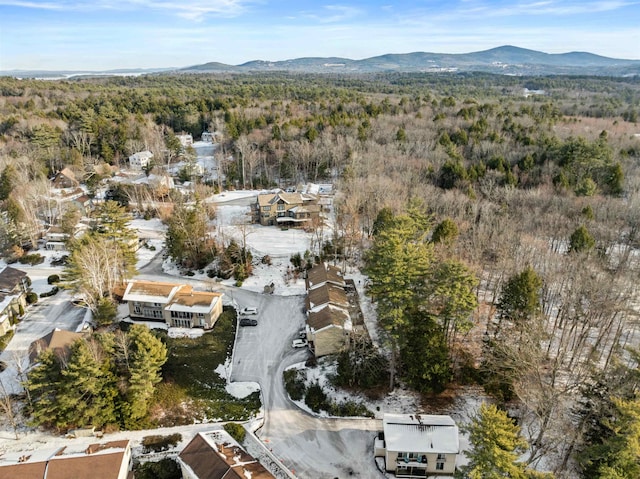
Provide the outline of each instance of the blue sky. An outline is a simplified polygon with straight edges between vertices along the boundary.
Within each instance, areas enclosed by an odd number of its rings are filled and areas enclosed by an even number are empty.
[[[0,0],[0,70],[23,69],[54,70],[102,70],[116,68],[180,67],[214,61],[235,64],[257,59],[276,61],[305,56],[342,57],[357,59],[388,53],[426,52],[465,53],[508,44],[553,53],[585,51],[618,58],[640,59],[640,0],[453,0],[449,1],[417,0],[384,1],[378,0],[321,1],[293,0]]]

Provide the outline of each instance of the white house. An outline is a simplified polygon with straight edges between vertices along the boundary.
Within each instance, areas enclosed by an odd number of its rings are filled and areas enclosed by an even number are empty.
[[[375,457],[385,457],[385,468],[387,472],[394,473],[396,477],[409,478],[424,478],[430,475],[454,475],[456,458],[460,450],[458,427],[450,416],[439,415],[401,414],[385,414],[383,418],[383,434],[375,440]]]
[[[142,170],[145,168],[147,168],[153,157],[153,155],[150,151],[146,150],[139,152],[133,154],[133,155],[129,156],[129,160],[130,168],[134,170]]]
[[[193,143],[193,138],[191,134],[179,134],[181,135],[176,135],[182,146],[183,147],[185,148],[192,145]]]
[[[201,141],[206,142],[213,143],[213,136],[210,132],[206,131],[204,131],[201,136]]]

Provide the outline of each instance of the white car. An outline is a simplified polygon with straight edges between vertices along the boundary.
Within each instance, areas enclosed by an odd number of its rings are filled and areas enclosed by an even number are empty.
[[[240,313],[242,315],[257,315],[258,313],[258,309],[255,307],[246,307],[242,309],[241,308]]]
[[[292,342],[292,347],[295,348],[302,348],[307,346],[309,344],[308,343],[306,339],[294,339]]]

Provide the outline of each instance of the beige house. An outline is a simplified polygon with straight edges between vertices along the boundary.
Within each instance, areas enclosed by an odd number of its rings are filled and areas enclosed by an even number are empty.
[[[385,414],[383,418],[383,434],[375,440],[375,457],[385,457],[385,468],[387,472],[394,473],[396,477],[409,478],[423,478],[434,475],[452,476],[456,468],[456,458],[460,451],[458,427],[450,416],[436,415],[427,415]]]
[[[132,465],[132,455],[129,439],[98,444],[91,444],[84,451],[75,453],[68,452],[67,446],[58,447],[47,450],[32,450],[21,452],[4,454],[0,459],[0,479],[64,479],[77,478],[106,479],[127,479],[131,477],[130,472]]]
[[[183,479],[274,479],[273,475],[259,462],[245,451],[224,431],[216,431],[208,433],[198,433],[178,456],[177,460],[181,468]]]
[[[0,271],[0,336],[6,334],[11,327],[12,323],[19,317],[26,307],[26,293],[28,290],[28,279],[26,273],[10,266],[7,266]]]
[[[320,217],[320,209],[317,196],[307,194],[278,192],[280,193],[264,194],[259,195],[255,206],[255,210],[257,214],[257,219],[261,224],[266,226],[271,225],[303,226],[311,221]]]
[[[350,336],[352,329],[352,324],[350,316],[348,312],[342,308],[336,307],[332,305],[327,305],[314,312],[308,314],[306,329],[306,336],[310,348],[316,357],[339,353],[349,347]]]
[[[310,349],[316,357],[338,353],[349,347],[351,333],[353,329],[353,325],[349,311],[350,303],[345,289],[346,283],[340,269],[324,263],[315,266],[306,272],[305,282],[307,290],[306,306],[307,318],[305,330]]]
[[[222,293],[194,291],[191,285],[135,280],[128,284],[122,299],[128,302],[130,316],[132,319],[158,321],[164,322],[171,327],[201,327],[207,329],[211,329],[222,312]]]

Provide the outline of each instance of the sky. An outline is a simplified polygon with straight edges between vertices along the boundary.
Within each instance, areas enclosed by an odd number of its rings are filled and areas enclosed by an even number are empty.
[[[215,61],[235,65],[254,60],[274,61],[313,56],[360,59],[383,54],[417,52],[464,53],[511,45],[552,53],[584,51],[617,58],[640,59],[640,0],[444,0],[347,0],[341,1],[277,0],[0,0],[0,70],[70,70],[93,71],[126,68],[182,67]]]

